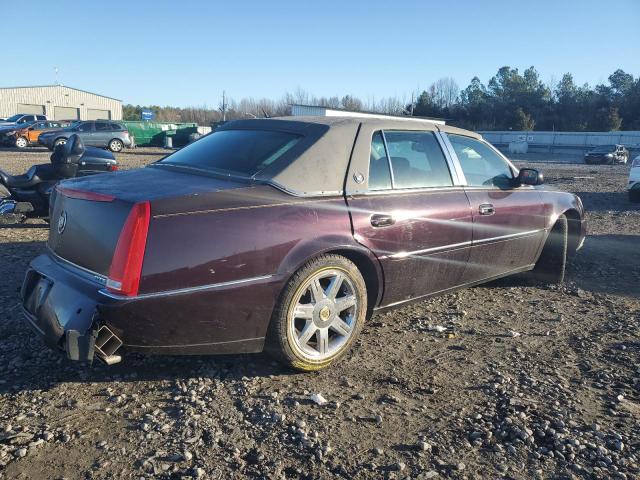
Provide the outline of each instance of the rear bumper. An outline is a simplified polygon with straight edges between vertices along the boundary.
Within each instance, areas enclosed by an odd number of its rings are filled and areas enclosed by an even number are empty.
[[[105,327],[124,343],[117,354],[127,351],[139,351],[144,353],[173,355],[250,353],[262,351],[269,320],[282,282],[275,277],[266,276],[244,281],[222,283],[217,285],[125,298],[108,294],[105,290],[105,279],[59,259],[47,252],[33,260],[25,276],[21,292],[25,320],[44,340],[47,345],[65,351],[71,360],[93,361],[94,356],[103,359],[101,352],[96,350],[96,340],[100,340]]]

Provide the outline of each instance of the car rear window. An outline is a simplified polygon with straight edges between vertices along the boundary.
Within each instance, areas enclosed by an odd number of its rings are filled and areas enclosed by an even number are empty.
[[[221,130],[208,135],[176,152],[157,163],[168,165],[184,166],[198,169],[250,177],[265,169],[292,148],[303,137],[287,132],[259,130]]]

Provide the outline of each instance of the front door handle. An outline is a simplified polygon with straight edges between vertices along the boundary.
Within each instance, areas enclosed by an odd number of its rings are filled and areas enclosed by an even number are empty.
[[[388,214],[373,214],[370,219],[371,225],[374,227],[383,227],[392,225],[396,222],[392,215]]]
[[[495,209],[493,205],[491,204],[482,204],[480,205],[479,206],[479,214],[482,215],[492,215],[495,213]]]

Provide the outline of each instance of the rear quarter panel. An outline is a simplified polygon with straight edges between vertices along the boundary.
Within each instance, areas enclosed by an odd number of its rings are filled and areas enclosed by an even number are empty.
[[[285,278],[307,258],[332,246],[355,245],[351,232],[350,219],[342,197],[303,198],[290,196],[270,186],[260,186],[252,188],[216,193],[208,200],[190,197],[183,200],[187,207],[185,211],[161,213],[169,207],[161,202],[152,203],[152,214],[142,275],[140,293],[164,291],[240,280],[267,275],[273,275]],[[216,206],[206,208],[207,204]]]

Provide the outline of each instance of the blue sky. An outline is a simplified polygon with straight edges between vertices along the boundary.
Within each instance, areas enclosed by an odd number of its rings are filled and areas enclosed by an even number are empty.
[[[0,70],[0,86],[54,84],[54,66],[58,66],[60,83],[119,98],[127,103],[184,106],[218,104],[223,89],[236,100],[244,96],[276,98],[299,87],[317,96],[353,94],[363,98],[409,95],[441,77],[452,76],[463,89],[475,74],[485,83],[504,64],[522,69],[534,64],[545,82],[571,71],[577,83],[602,83],[617,67],[640,76],[640,0],[611,0],[606,2],[586,0],[472,1],[318,1],[164,1],[67,1],[31,0],[27,2],[1,2],[0,29],[4,45]]]

